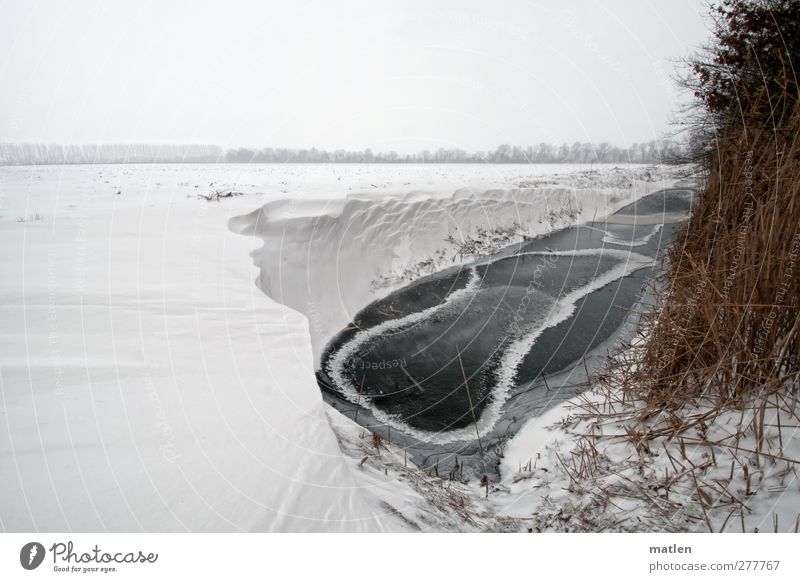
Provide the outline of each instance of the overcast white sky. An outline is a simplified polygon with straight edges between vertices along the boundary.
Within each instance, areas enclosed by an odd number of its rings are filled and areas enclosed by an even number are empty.
[[[15,0],[0,3],[0,141],[82,143],[114,142],[215,143],[224,146],[278,146],[412,151],[442,147],[482,150],[504,143],[527,145],[541,142],[608,141],[621,145],[657,138],[665,131],[676,102],[670,59],[684,56],[708,36],[703,0],[432,1],[296,2],[53,1]]]

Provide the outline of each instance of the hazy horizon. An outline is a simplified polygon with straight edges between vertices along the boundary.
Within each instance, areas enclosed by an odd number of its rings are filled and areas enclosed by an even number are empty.
[[[673,3],[580,1],[556,4],[517,1],[498,10],[476,2],[380,4],[356,1],[334,6],[320,2],[255,4],[240,2],[195,4],[78,2],[70,5],[47,0],[34,5],[14,0],[0,5],[0,84],[0,142],[79,144],[110,143],[192,143],[220,145],[223,149],[277,147],[411,152],[459,148],[469,152],[491,150],[499,144],[606,142],[621,146],[662,138],[680,96],[671,80],[675,60],[689,53],[706,37],[702,0],[682,0]]]

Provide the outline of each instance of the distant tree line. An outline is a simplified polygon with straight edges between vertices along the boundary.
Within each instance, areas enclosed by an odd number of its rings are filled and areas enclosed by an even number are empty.
[[[491,163],[495,164],[512,163],[659,163],[681,161],[685,153],[683,145],[674,140],[656,140],[643,143],[635,143],[628,147],[618,147],[606,142],[597,144],[585,142],[556,145],[546,143],[525,147],[504,144],[491,151],[470,153],[460,149],[440,149],[433,151],[427,150],[411,154],[399,154],[394,151],[374,153],[371,149],[361,151],[272,148],[257,149],[241,148],[228,150],[225,157],[228,162],[240,163],[259,162],[298,163]]]
[[[184,144],[97,144],[71,145],[23,143],[21,144],[0,144],[0,165],[98,164],[103,163],[115,164],[124,163],[205,163],[225,161],[224,151],[219,147],[212,145]]]
[[[460,149],[441,149],[408,154],[399,154],[393,151],[373,153],[371,149],[360,151],[275,148],[252,149],[248,148],[229,149],[226,153],[216,145],[109,144],[85,145],[29,144],[0,144],[0,165],[123,163],[487,163],[495,164],[516,163],[670,163],[682,160],[685,155],[684,145],[672,140],[655,140],[643,143],[635,143],[628,147],[618,147],[605,142],[597,144],[585,142],[557,145],[544,143],[526,147],[504,144],[491,151],[469,153]]]

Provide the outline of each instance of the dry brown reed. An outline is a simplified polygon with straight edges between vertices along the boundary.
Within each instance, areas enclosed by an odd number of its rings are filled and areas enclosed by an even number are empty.
[[[623,388],[627,396],[648,403],[643,416],[680,408],[700,397],[710,398],[720,409],[764,398],[797,384],[800,371],[800,143],[800,105],[795,105],[786,119],[756,121],[756,115],[724,134],[703,191],[698,195],[692,215],[670,250],[664,279],[665,289],[655,309],[645,317],[646,342],[632,366],[620,366],[605,379]],[[678,433],[686,427],[675,426]]]

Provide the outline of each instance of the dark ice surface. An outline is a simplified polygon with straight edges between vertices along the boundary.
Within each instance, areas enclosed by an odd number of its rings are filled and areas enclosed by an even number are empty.
[[[636,316],[630,315],[659,269],[663,253],[682,223],[674,215],[690,211],[693,192],[687,189],[670,189],[651,194],[618,211],[615,216],[629,218],[578,225],[509,247],[496,255],[425,277],[363,308],[348,327],[332,339],[322,357],[318,378],[327,401],[350,416],[365,426],[407,449],[417,463],[427,467],[440,462],[450,465],[455,454],[478,472],[495,470],[503,441],[513,435],[525,420],[586,389],[586,371],[601,365],[607,349],[633,336]],[[541,332],[522,358],[499,419],[484,438],[439,444],[449,431],[472,427],[494,400],[501,364],[510,347],[537,328]],[[428,317],[375,335],[362,343],[341,369],[351,385],[360,389],[359,405],[344,399],[330,374],[334,354],[365,329],[437,306],[443,306]],[[573,314],[552,325],[555,307],[572,293],[588,286],[599,287],[575,297]],[[596,279],[627,266],[627,274],[603,285]],[[394,428],[375,420],[372,408],[396,419]],[[630,256],[653,258],[631,266]],[[470,293],[464,291],[477,273],[478,282]],[[448,297],[459,291],[461,299],[447,304]],[[664,215],[664,224],[656,224],[653,215]],[[643,224],[636,223],[635,216],[648,215]]]

